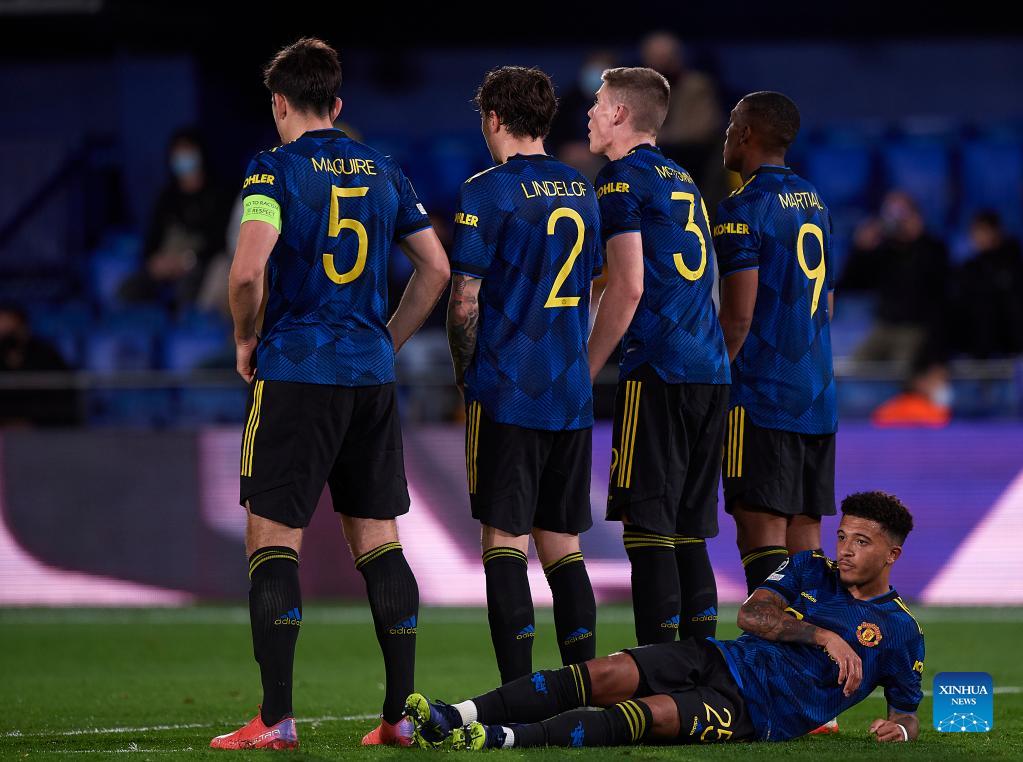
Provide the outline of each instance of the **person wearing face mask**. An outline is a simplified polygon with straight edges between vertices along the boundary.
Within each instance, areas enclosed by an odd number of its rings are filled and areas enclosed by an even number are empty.
[[[918,363],[915,371],[903,392],[879,406],[872,415],[874,425],[884,427],[944,427],[950,422],[953,394],[947,366],[943,363],[932,361],[924,361]]]
[[[924,350],[940,353],[944,340],[942,321],[948,285],[948,253],[944,242],[927,232],[924,220],[913,198],[904,191],[892,190],[884,199],[878,219],[866,220],[855,233],[853,249],[838,285],[841,290],[871,292],[876,296],[875,325],[854,354],[856,360],[893,362],[908,369]]]
[[[559,87],[559,106],[546,141],[547,147],[557,158],[581,172],[592,182],[604,162],[590,152],[588,142],[578,137],[586,131],[587,113],[594,100],[593,95],[601,85],[603,70],[618,66],[616,56],[609,51],[597,50],[588,54],[579,70],[575,81],[563,90]]]
[[[228,212],[224,196],[210,179],[201,142],[193,129],[181,129],[174,134],[169,142],[167,156],[170,178],[158,197],[148,226],[144,244],[144,269],[123,284],[120,295],[124,301],[131,303],[161,301],[179,309],[196,301],[208,264],[224,250],[224,230]]]

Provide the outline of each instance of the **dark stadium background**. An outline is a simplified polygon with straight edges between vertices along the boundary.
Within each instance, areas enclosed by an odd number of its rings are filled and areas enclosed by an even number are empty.
[[[994,209],[1009,239],[1023,234],[1023,100],[1019,96],[1023,36],[979,3],[964,13],[923,4],[860,3],[841,11],[826,3],[648,4],[616,6],[302,4],[135,3],[94,0],[0,1],[0,303],[23,310],[34,336],[57,349],[68,369],[0,372],[0,397],[7,426],[0,431],[0,605],[173,605],[204,599],[243,600],[245,581],[236,471],[245,388],[233,373],[229,325],[216,311],[123,303],[118,287],[141,266],[143,236],[157,196],[168,180],[167,142],[179,128],[194,127],[205,146],[209,171],[230,204],[252,154],[277,142],[260,68],[279,46],[307,34],[323,37],[342,51],[344,123],[365,141],[396,156],[443,228],[461,180],[489,164],[470,97],[485,70],[510,63],[542,66],[567,97],[589,53],[603,51],[624,65],[639,62],[638,44],[647,33],[663,29],[682,38],[690,65],[716,81],[722,119],[740,95],[756,89],[782,89],[800,104],[804,127],[790,160],[817,187],[833,211],[839,268],[847,261],[857,230],[891,190],[904,189],[918,201],[929,231],[948,247],[951,293],[973,257],[969,226],[975,212]],[[834,332],[842,420],[838,454],[838,490],[889,489],[905,497],[920,526],[898,570],[906,596],[929,603],[1021,605],[1023,597],[1014,538],[1023,530],[1023,370],[1018,351],[977,353],[957,336],[963,305],[989,302],[986,291],[941,302],[936,351],[925,360],[949,373],[954,394],[951,424],[936,428],[876,428],[870,414],[906,384],[910,368],[853,360],[853,352],[872,328],[875,302],[870,288],[852,295],[838,290]],[[482,602],[476,527],[467,515],[458,414],[439,311],[400,359],[407,461],[415,506],[402,532],[427,602],[459,604]],[[307,538],[302,562],[309,597],[360,597],[362,590],[325,501]],[[583,542],[599,594],[607,601],[627,595],[628,566],[613,527],[600,522]],[[711,543],[724,601],[742,595],[732,524],[723,516],[721,536]],[[594,511],[603,507],[608,431],[602,422],[595,438]],[[564,130],[583,137],[586,105],[575,101]],[[598,407],[607,414],[614,375],[611,369],[598,389]],[[408,275],[395,259],[394,288]],[[541,597],[547,588],[538,574],[532,586]]]

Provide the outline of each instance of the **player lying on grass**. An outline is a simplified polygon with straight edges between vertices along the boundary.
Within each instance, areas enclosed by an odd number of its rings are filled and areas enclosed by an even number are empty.
[[[449,745],[469,749],[548,746],[611,746],[644,742],[681,743],[766,740],[779,741],[802,736],[865,698],[880,685],[889,704],[887,719],[874,719],[869,730],[880,741],[906,741],[917,738],[919,726],[915,711],[921,699],[924,641],[917,623],[888,581],[913,522],[909,511],[896,497],[879,492],[850,494],[842,503],[843,517],[837,533],[837,562],[816,551],[801,552],[780,566],[741,606],[737,624],[746,632],[736,640],[693,639],[633,648],[582,664],[531,674],[473,699],[449,706],[413,693],[406,704],[421,746]]]

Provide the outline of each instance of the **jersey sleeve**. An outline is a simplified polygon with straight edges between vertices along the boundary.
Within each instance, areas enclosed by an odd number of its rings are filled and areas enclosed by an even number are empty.
[[[720,203],[713,231],[714,247],[717,255],[720,277],[726,277],[740,271],[759,268],[759,255],[761,244],[761,235],[758,211],[758,196],[748,193],[731,196]]]
[[[248,167],[242,189],[243,212],[241,222],[256,220],[272,224],[280,234],[282,225],[282,208],[285,196],[284,189],[284,175],[276,158],[271,152],[261,152],[251,161]]]
[[[454,238],[450,258],[452,272],[479,278],[485,277],[492,261],[496,248],[496,240],[492,233],[496,224],[492,204],[487,196],[485,184],[478,180],[466,182],[461,188],[454,223]]]
[[[395,230],[395,237],[400,240],[432,226],[426,210],[420,201],[411,183],[400,168],[396,168],[398,196],[398,209]]]
[[[605,245],[611,238],[624,233],[640,232],[642,212],[641,195],[642,191],[633,173],[620,160],[606,165],[597,176],[596,189],[601,221],[601,238]]]
[[[790,606],[799,599],[801,591],[805,589],[806,578],[811,571],[815,559],[812,551],[806,551],[792,556],[781,563],[779,567],[771,574],[757,587],[770,590],[782,596]]]
[[[923,697],[921,684],[924,665],[924,639],[913,624],[914,632],[905,645],[897,651],[893,652],[889,662],[890,665],[882,681],[884,695],[890,710],[905,714],[915,713]]]

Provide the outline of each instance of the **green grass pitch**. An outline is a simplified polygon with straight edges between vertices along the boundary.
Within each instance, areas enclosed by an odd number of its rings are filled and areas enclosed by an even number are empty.
[[[180,610],[0,610],[0,674],[3,684],[0,718],[0,755],[4,758],[142,758],[160,760],[232,753],[208,750],[209,739],[250,719],[259,700],[257,668],[252,660],[246,609],[239,607],[203,607]],[[929,696],[919,709],[923,731],[917,744],[880,746],[865,733],[870,720],[884,713],[884,699],[874,696],[840,717],[841,735],[807,738],[783,744],[740,744],[719,746],[489,752],[508,759],[591,758],[753,760],[855,759],[972,760],[1023,759],[1023,610],[968,609],[954,610],[918,609],[927,641],[925,690],[938,671],[988,671],[996,685],[994,730],[987,734],[940,734],[932,729]],[[359,738],[374,725],[382,696],[382,665],[365,606],[309,605],[306,609],[296,664],[295,703],[302,749],[288,759],[425,759],[450,752],[358,747]],[[490,688],[497,678],[484,611],[476,609],[425,609],[420,616],[417,687],[429,695],[450,700],[463,699]],[[629,608],[602,607],[598,635],[599,654],[634,643]],[[534,663],[537,667],[557,665],[550,611],[539,611]],[[737,633],[734,608],[723,610],[719,635],[730,638]],[[266,753],[241,753],[244,758],[266,758]]]

